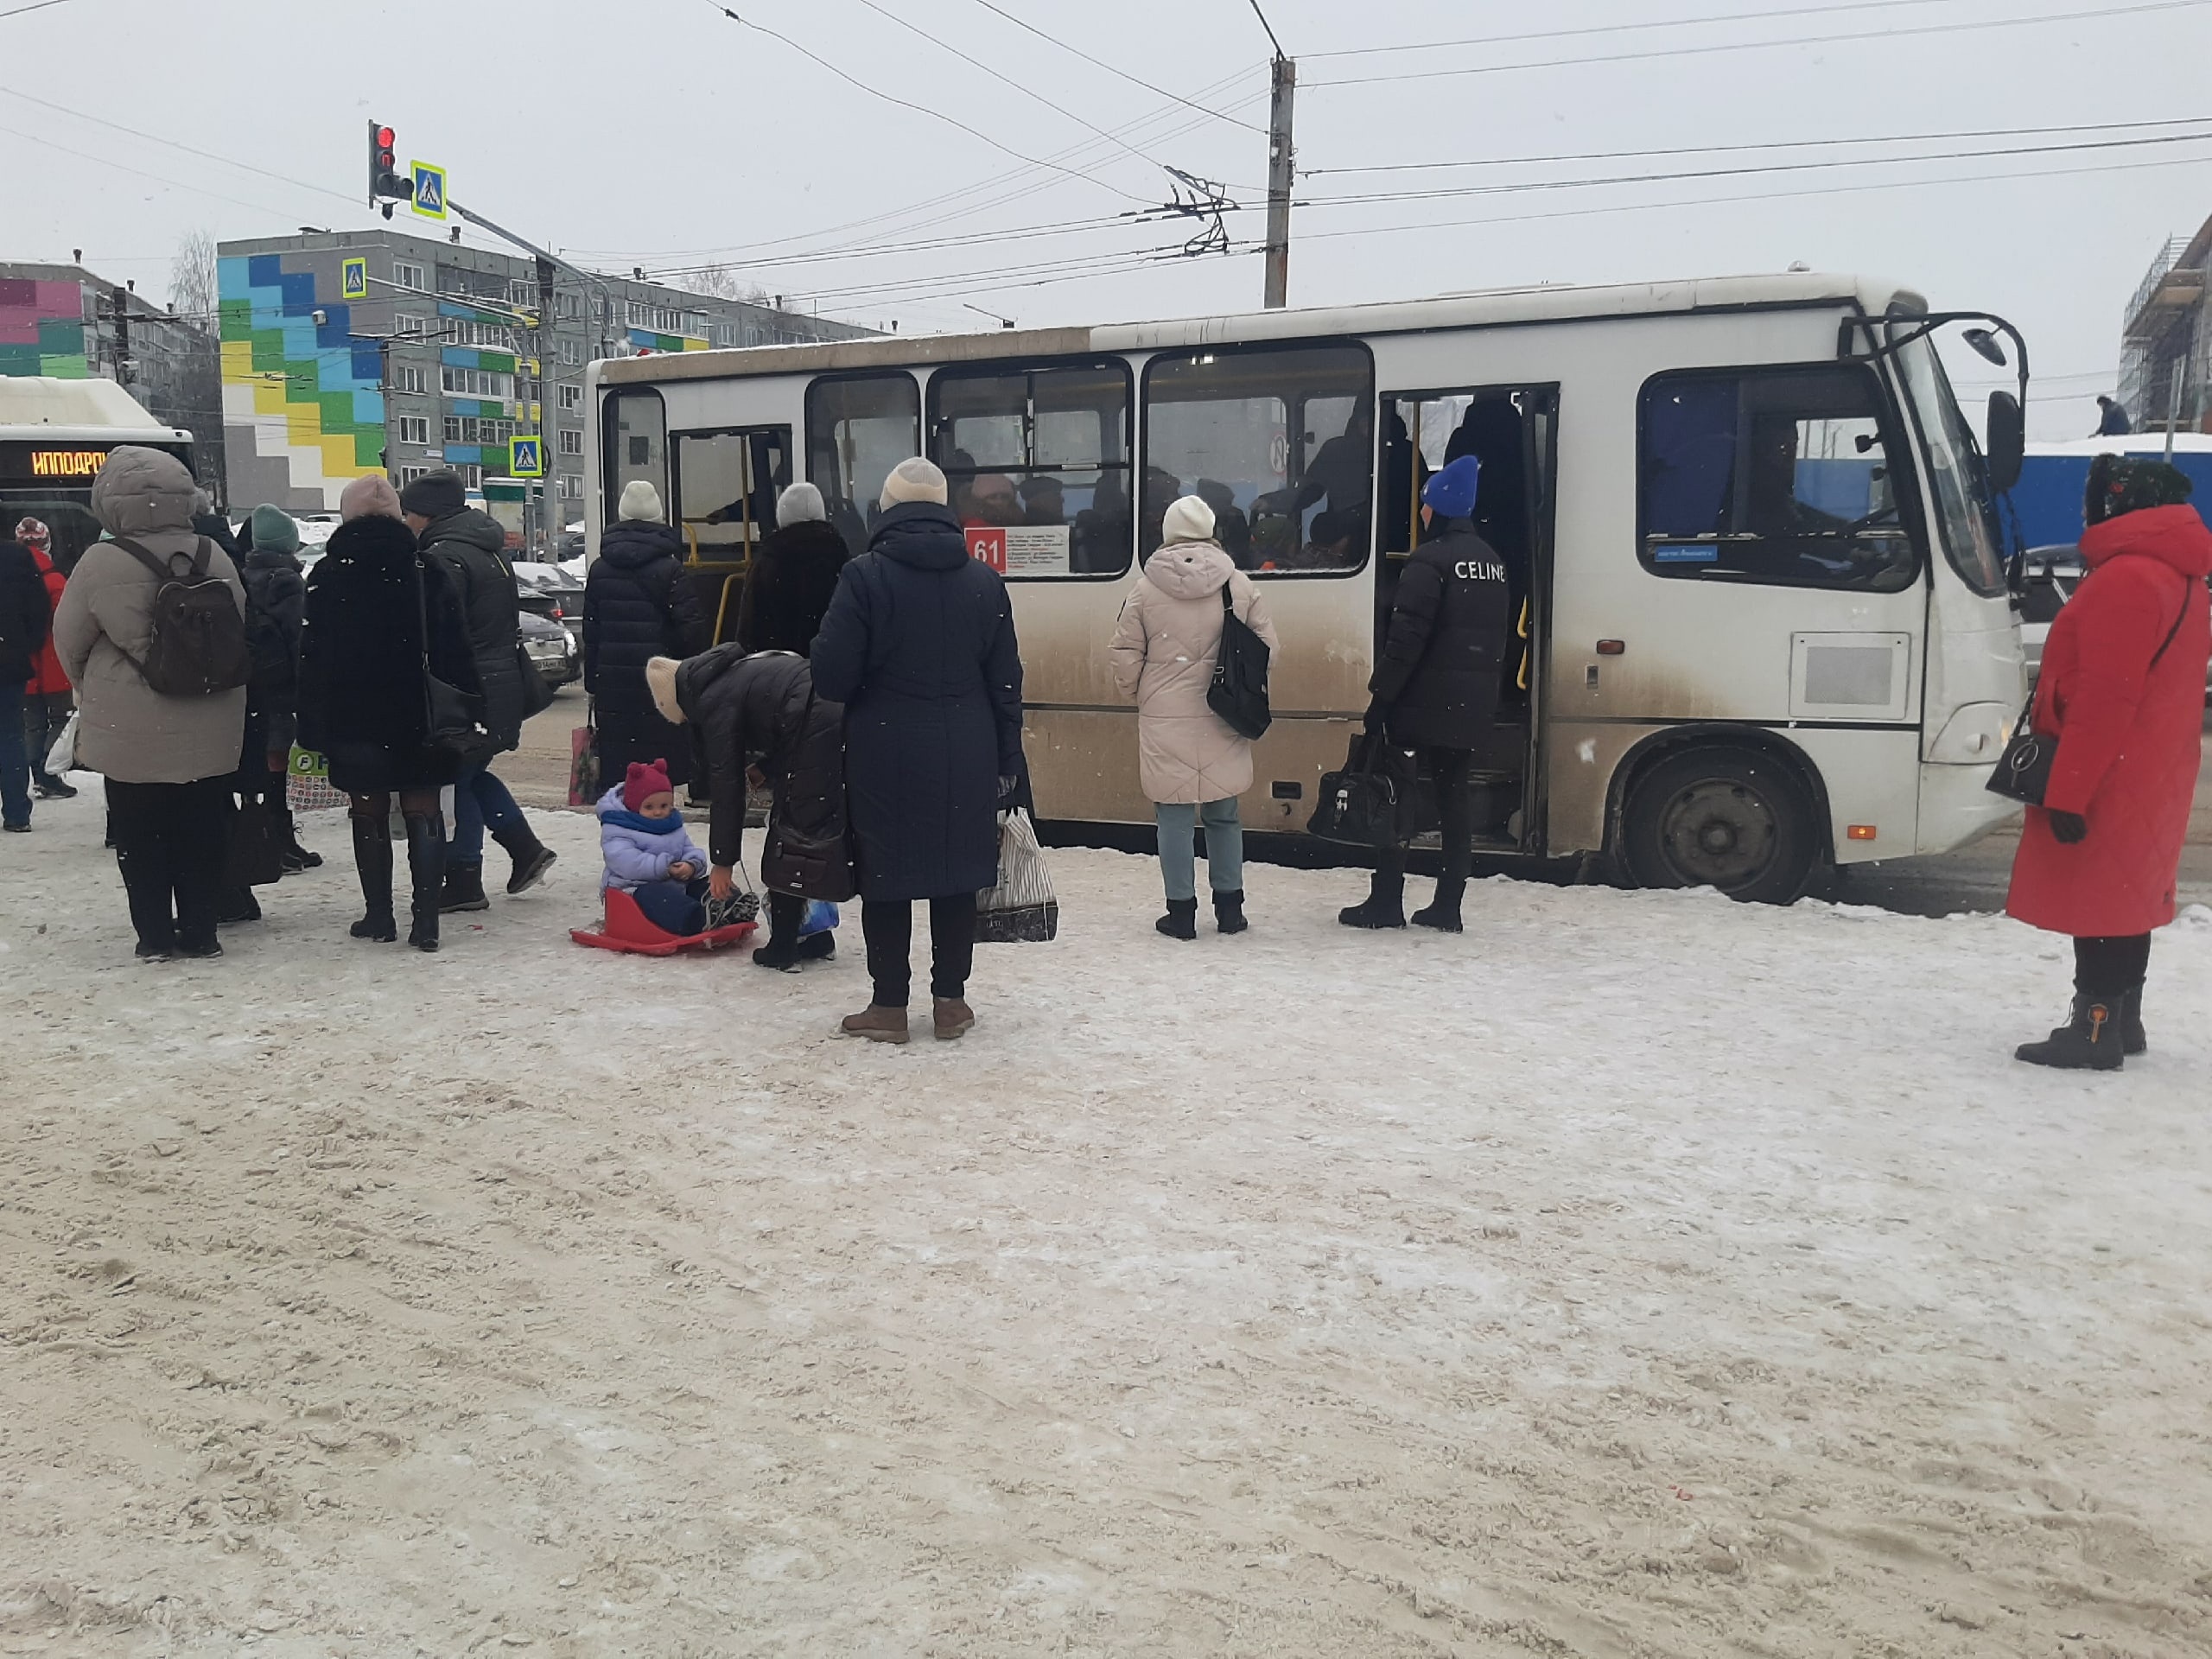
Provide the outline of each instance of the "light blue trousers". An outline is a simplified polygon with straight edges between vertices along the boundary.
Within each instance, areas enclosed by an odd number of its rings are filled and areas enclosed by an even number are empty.
[[[1159,852],[1166,897],[1172,901],[1196,898],[1194,828],[1202,821],[1206,830],[1210,887],[1216,893],[1242,892],[1243,884],[1243,832],[1237,799],[1230,798],[1202,804],[1155,803]]]

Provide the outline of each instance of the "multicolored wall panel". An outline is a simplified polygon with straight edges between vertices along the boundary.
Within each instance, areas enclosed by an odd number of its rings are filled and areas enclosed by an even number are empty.
[[[78,378],[89,378],[85,335],[85,292],[81,284],[76,282],[11,279],[0,281],[0,375]]]
[[[352,338],[350,307],[337,297],[340,276],[336,252],[224,256],[219,267],[225,442],[233,499],[270,502],[296,510],[335,510],[344,486],[353,479],[381,472],[385,435],[379,349],[375,341]]]

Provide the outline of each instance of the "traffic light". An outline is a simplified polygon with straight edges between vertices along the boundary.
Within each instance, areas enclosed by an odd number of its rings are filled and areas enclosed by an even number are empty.
[[[368,123],[370,148],[369,161],[369,204],[373,207],[380,207],[385,219],[392,217],[394,201],[413,200],[413,180],[401,175],[396,170],[394,130],[372,120]]]

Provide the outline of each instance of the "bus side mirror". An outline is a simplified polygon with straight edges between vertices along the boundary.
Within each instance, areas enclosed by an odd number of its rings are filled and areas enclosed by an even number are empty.
[[[2019,401],[2012,394],[2002,391],[1992,393],[1988,403],[1986,425],[1986,459],[1993,490],[1999,494],[2011,491],[2020,480],[2024,454],[2024,416]]]

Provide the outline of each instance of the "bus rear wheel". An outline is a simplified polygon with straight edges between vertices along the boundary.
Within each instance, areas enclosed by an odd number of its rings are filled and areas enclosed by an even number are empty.
[[[1694,748],[1662,759],[1636,780],[1626,802],[1623,830],[1624,861],[1635,885],[1648,887],[1712,887],[1741,901],[1788,904],[1802,894],[1811,877],[1821,848],[1812,800],[1805,786],[1783,763],[1742,747]]]

